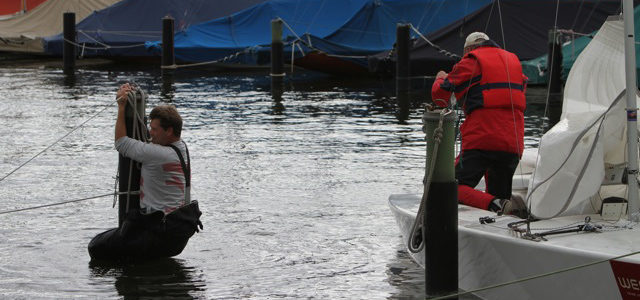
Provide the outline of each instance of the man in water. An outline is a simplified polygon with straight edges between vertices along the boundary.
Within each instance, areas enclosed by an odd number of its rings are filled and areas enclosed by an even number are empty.
[[[190,238],[198,229],[200,212],[196,201],[191,202],[189,198],[190,180],[190,162],[186,143],[181,140],[182,119],[175,107],[168,105],[161,105],[154,108],[149,115],[151,143],[146,143],[126,136],[125,109],[129,100],[135,93],[134,86],[127,83],[120,87],[117,93],[118,111],[115,129],[115,147],[121,155],[142,163],[140,186],[140,206],[138,211],[130,211],[121,227],[109,230],[94,237],[89,245],[90,257],[98,259],[138,258],[170,257],[181,253]]]
[[[516,55],[502,49],[483,32],[473,32],[465,40],[463,59],[455,65],[449,74],[443,71],[438,72],[432,88],[432,100],[437,106],[444,107],[449,106],[452,93],[464,111],[465,121],[460,127],[462,148],[455,165],[459,202],[471,206],[526,218],[527,211],[526,206],[520,197],[512,196],[512,178],[524,149],[524,112],[526,105],[525,93],[527,77],[523,74],[520,62]],[[473,189],[484,175],[486,179],[487,192]]]

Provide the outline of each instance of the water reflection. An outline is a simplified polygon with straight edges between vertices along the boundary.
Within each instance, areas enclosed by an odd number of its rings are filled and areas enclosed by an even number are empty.
[[[169,258],[140,263],[118,264],[105,262],[93,261],[89,263],[90,272],[92,278],[104,278],[113,277],[115,280],[114,284],[118,294],[126,299],[154,298],[171,299],[196,299],[204,297],[206,286],[203,276],[202,271],[186,265],[184,261],[179,259]]]
[[[397,299],[424,299],[426,295],[425,290],[424,270],[413,261],[406,250],[398,250],[396,253],[396,257],[388,262],[386,266],[387,268],[386,272],[389,284],[397,289],[396,293],[392,293],[392,298]]]
[[[77,78],[74,72],[70,74],[65,74],[63,78],[63,85],[66,87],[71,88],[75,87],[75,86],[77,82]]]
[[[162,81],[161,92],[161,99],[166,102],[171,103],[173,100],[175,92],[175,83],[174,74],[172,73],[163,73],[161,77]]]

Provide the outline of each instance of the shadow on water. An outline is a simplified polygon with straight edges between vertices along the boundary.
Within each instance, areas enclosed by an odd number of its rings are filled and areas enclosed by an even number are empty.
[[[425,290],[424,269],[413,261],[407,251],[403,249],[396,252],[396,257],[387,263],[387,268],[386,272],[389,284],[397,289],[397,293],[392,294],[392,299],[425,299]]]
[[[389,298],[392,299],[426,299],[425,278],[425,270],[413,261],[406,249],[397,250],[395,259],[388,262],[386,272],[389,284],[397,289],[397,292],[392,294]],[[467,300],[479,300],[480,298],[474,295],[468,294],[459,297],[456,299]],[[459,290],[459,293],[463,293],[463,290]]]
[[[139,263],[120,264],[105,262],[91,261],[89,264],[90,276],[94,278],[114,278],[117,293],[125,299],[154,299],[158,298],[167,299],[194,299],[203,297],[206,287],[202,272],[191,266],[187,266],[183,260],[168,258]]]

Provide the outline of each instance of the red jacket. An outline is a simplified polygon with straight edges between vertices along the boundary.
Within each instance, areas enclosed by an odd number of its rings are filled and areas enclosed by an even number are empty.
[[[527,77],[522,73],[522,67],[516,55],[501,49],[493,42],[490,41],[466,54],[453,68],[446,78],[437,79],[432,86],[432,96],[433,102],[442,107],[449,105],[450,95],[454,92],[458,103],[465,111],[465,120],[460,129],[462,140],[462,150],[475,149],[479,150],[502,151],[513,153],[522,154],[524,147],[524,112],[526,105],[525,94]]]

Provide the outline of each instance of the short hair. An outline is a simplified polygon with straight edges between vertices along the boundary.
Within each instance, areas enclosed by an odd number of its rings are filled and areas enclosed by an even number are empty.
[[[153,108],[149,116],[151,120],[158,119],[160,122],[160,126],[165,130],[171,127],[173,130],[173,135],[179,138],[181,134],[182,126],[183,122],[181,117],[174,105],[160,105]]]

